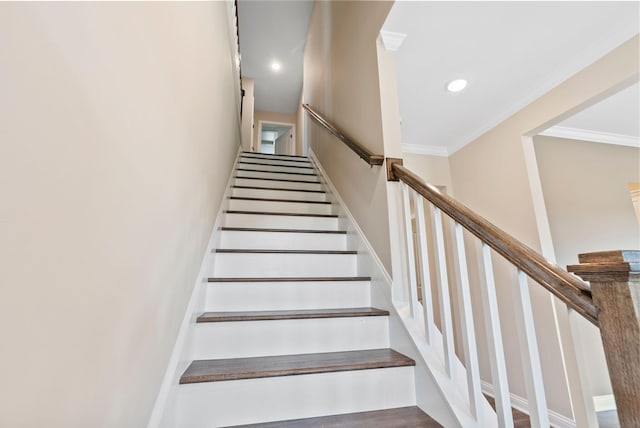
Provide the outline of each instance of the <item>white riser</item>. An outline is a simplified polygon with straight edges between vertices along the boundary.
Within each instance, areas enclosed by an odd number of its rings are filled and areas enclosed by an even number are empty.
[[[333,208],[331,204],[322,204],[298,202],[285,202],[250,200],[245,200],[231,199],[229,202],[229,210],[236,210],[266,212],[289,213],[329,214],[332,214]]]
[[[221,237],[220,248],[233,249],[272,249],[295,250],[301,249],[306,250],[346,250],[347,241],[346,234],[301,233],[275,232],[233,231],[220,231]]]
[[[310,162],[310,158],[306,157],[294,157],[278,155],[253,154],[253,153],[244,153],[240,156],[244,159],[251,158],[251,159],[270,160],[279,161],[277,162],[284,161],[299,161],[301,160],[306,162]]]
[[[345,351],[388,348],[388,316],[370,316],[365,317],[256,321],[197,323],[193,331],[194,346],[188,359],[212,359],[233,358]]]
[[[175,425],[181,428],[204,428],[330,415],[415,405],[414,367],[400,367],[398,368],[376,369],[241,380],[180,385],[178,395],[178,418]]]
[[[297,182],[293,181],[264,180],[247,178],[236,178],[234,181],[234,185],[246,186],[261,187],[272,187],[292,189],[317,190],[323,190],[322,184],[318,183]],[[237,174],[241,176],[243,174]]]
[[[336,217],[318,217],[296,216],[264,215],[242,214],[225,213],[224,226],[231,227],[277,228],[280,229],[307,229],[330,230],[338,230],[340,220]]]
[[[318,176],[311,175],[295,174],[285,174],[274,172],[251,171],[247,171],[237,170],[235,174],[237,176],[265,178],[285,180],[293,180],[313,182],[318,182],[319,180]],[[251,170],[259,168],[246,168]]]
[[[244,163],[248,163],[271,164],[277,166],[283,166],[306,167],[313,167],[312,162],[302,162],[285,160],[277,159],[266,159],[251,157],[252,158],[246,157],[241,157],[240,162]]]
[[[299,200],[314,201],[326,201],[326,193],[307,192],[292,190],[285,190],[257,189],[233,188],[232,191],[232,196],[281,199]]]
[[[316,309],[366,307],[371,305],[369,281],[320,281],[318,282],[255,282],[221,283],[208,283],[204,311],[242,311]]]
[[[341,277],[356,276],[356,254],[262,254],[240,253],[215,253],[215,263],[213,277],[238,277],[242,278],[253,277]]]
[[[294,166],[267,165],[265,164],[269,162],[262,163],[254,162],[241,162],[236,166],[239,168],[253,169],[265,171],[280,172],[289,172],[301,174],[316,174],[316,170],[307,168],[308,165],[300,165],[302,168]]]

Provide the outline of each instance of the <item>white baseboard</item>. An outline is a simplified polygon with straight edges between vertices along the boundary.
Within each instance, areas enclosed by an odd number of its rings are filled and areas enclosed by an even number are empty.
[[[575,421],[555,411],[548,409],[549,419],[551,426],[558,428],[576,428]],[[529,414],[529,407],[527,399],[516,394],[510,393],[511,406],[515,409],[527,414]],[[482,380],[482,392],[494,398],[495,394],[493,384]]]
[[[172,387],[176,382],[177,371],[185,349],[190,327],[195,320],[195,314],[200,304],[204,301],[204,294],[208,279],[208,274],[212,271],[213,259],[212,251],[216,248],[219,238],[218,228],[219,229],[231,190],[231,185],[234,178],[234,173],[241,149],[240,147],[231,171],[209,239],[196,280],[193,286],[189,301],[177,335],[176,340],[151,413],[147,428],[160,428],[170,397]]]

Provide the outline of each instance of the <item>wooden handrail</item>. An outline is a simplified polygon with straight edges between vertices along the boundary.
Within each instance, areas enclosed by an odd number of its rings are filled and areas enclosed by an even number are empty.
[[[594,304],[589,286],[577,278],[548,260],[532,249],[519,241],[454,199],[442,193],[435,187],[425,182],[418,176],[398,162],[393,162],[390,168],[394,179],[398,179],[402,181],[498,253],[573,309],[595,325],[599,327],[598,313]]]
[[[319,113],[314,110],[307,104],[303,104],[303,107],[316,122],[341,141],[357,154],[361,158],[371,166],[378,166],[383,164],[384,160],[384,156],[382,155],[373,153],[365,147],[349,138],[322,117]]]

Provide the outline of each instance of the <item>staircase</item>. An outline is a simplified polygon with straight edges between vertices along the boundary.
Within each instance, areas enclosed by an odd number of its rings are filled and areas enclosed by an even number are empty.
[[[308,158],[242,152],[236,167],[228,207],[224,213],[202,313],[192,327],[188,354],[191,361],[179,379],[175,425],[182,428],[233,426],[276,427],[435,427],[440,426],[416,406],[414,360],[389,348],[389,312],[371,307],[370,278],[357,276],[357,252],[349,250],[347,231],[341,229],[342,222],[321,178]]]

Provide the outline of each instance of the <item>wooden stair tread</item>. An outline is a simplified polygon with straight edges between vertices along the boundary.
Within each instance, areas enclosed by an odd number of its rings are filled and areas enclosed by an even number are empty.
[[[216,249],[212,252],[219,253],[232,253],[255,254],[305,254],[328,255],[353,255],[357,254],[357,251],[345,250],[292,250],[270,249]]]
[[[253,211],[239,210],[226,210],[225,213],[236,214],[259,215],[265,215],[288,216],[311,217],[317,217],[336,218],[340,217],[336,214],[326,214],[304,213],[294,213],[272,212]]]
[[[234,200],[242,200],[259,201],[276,202],[295,203],[299,203],[318,204],[331,205],[331,201],[320,201],[298,200],[285,199],[275,198],[268,198],[252,197],[248,197],[230,196],[229,199]]]
[[[291,182],[296,183],[317,184],[323,184],[319,181],[295,180],[289,179],[282,179],[258,177],[238,176],[237,175],[233,178],[240,179],[261,180],[268,181],[272,181]]]
[[[347,230],[340,230],[336,231],[328,230],[306,229],[288,229],[266,228],[260,228],[238,227],[220,227],[220,230],[225,231],[255,232],[263,232],[286,233],[300,233],[323,234],[347,234]]]
[[[326,193],[326,191],[320,190],[299,189],[291,188],[280,188],[268,187],[248,186],[235,185],[231,188],[245,189],[260,190],[283,191],[299,192],[314,193]]]
[[[311,169],[313,170],[314,168],[310,166],[292,165],[268,163],[254,162],[249,162],[241,160],[237,164],[252,165],[270,166],[281,167],[286,167],[304,169]],[[253,158],[256,159],[261,159],[259,158]],[[245,158],[243,159],[247,159],[249,158]],[[282,160],[285,161],[286,163],[286,160]]]
[[[236,171],[241,171],[258,172],[263,173],[284,174],[294,175],[313,176],[317,176],[317,174],[313,173],[294,172],[276,171],[261,170],[255,169],[240,168],[236,168]]]
[[[405,407],[363,412],[283,421],[271,422],[237,426],[235,428],[325,428],[440,428],[442,426],[416,406]]]
[[[208,278],[208,282],[357,282],[370,281],[372,277],[358,276],[352,277],[255,277],[251,278],[233,277],[214,277]]]
[[[216,322],[245,321],[280,320],[308,319],[329,318],[364,317],[373,316],[389,316],[389,311],[367,307],[362,308],[324,309],[300,310],[257,311],[229,312],[205,312],[197,318],[197,323]]]
[[[181,377],[180,384],[272,377],[334,372],[397,367],[414,366],[416,361],[391,349],[386,348],[370,350],[288,355],[276,356],[207,360],[197,360],[192,362]]]
[[[264,153],[252,152],[242,151],[242,156],[249,155],[260,157],[261,156],[267,158],[272,158],[270,159],[281,157],[286,157],[302,159],[310,159],[306,156],[288,155],[281,154],[275,155],[273,155]]]

